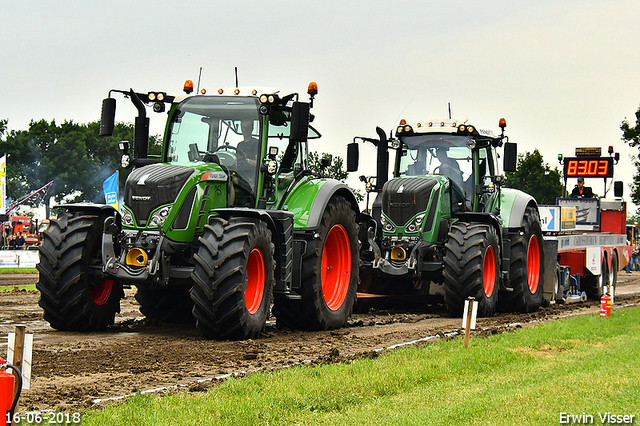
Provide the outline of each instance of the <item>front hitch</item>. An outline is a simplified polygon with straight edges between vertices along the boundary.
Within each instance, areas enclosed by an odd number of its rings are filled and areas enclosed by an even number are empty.
[[[143,282],[156,275],[159,269],[158,264],[159,255],[161,251],[161,246],[165,235],[161,235],[160,242],[156,248],[156,252],[150,262],[144,267],[133,268],[120,261],[115,253],[114,242],[115,237],[120,231],[118,227],[115,223],[115,217],[108,217],[104,223],[102,239],[102,256],[103,272],[122,280],[126,281]]]

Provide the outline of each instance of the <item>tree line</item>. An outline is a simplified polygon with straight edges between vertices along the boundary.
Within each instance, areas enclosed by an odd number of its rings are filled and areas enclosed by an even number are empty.
[[[66,202],[104,202],[102,184],[105,179],[119,169],[121,153],[118,148],[118,141],[132,141],[134,133],[133,123],[117,123],[113,135],[109,137],[98,137],[99,121],[82,124],[66,121],[59,125],[53,119],[50,123],[45,120],[31,121],[27,130],[7,130],[8,119],[0,119],[0,156],[6,154],[7,195],[15,200],[53,181],[44,201],[47,207],[52,196],[59,203],[64,197]],[[506,186],[522,190],[530,194],[541,204],[555,204],[556,197],[562,196],[563,188],[561,172],[557,166],[553,169],[546,163],[538,150],[534,148],[533,152],[519,153],[516,172],[506,173]],[[309,159],[311,170],[320,171],[321,158],[329,159],[329,166],[321,170],[323,174],[344,181],[349,174],[343,169],[343,158],[331,154],[312,152]],[[635,114],[635,124],[630,124],[626,117],[620,126],[623,141],[631,146],[640,148],[640,107]],[[632,160],[637,172],[629,185],[631,201],[640,206],[640,158],[634,155]],[[150,136],[149,154],[160,154],[162,141],[159,135]],[[121,186],[130,170],[121,170]]]

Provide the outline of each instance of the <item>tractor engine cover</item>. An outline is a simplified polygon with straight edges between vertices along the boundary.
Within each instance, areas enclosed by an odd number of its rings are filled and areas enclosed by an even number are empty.
[[[438,181],[436,179],[424,178],[403,178],[401,179],[394,179],[385,183],[382,190],[382,204],[385,215],[397,225],[403,226],[415,215],[426,210],[433,190],[437,185]]]
[[[194,172],[194,168],[170,165],[154,165],[135,169],[129,176],[125,184],[124,199],[125,204],[133,210],[139,227],[143,227],[146,225],[150,212],[161,205],[175,202],[177,196],[189,177]]]

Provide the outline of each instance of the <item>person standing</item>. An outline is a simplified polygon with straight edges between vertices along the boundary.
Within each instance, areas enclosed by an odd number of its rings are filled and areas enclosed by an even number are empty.
[[[640,271],[640,244],[638,244],[633,248],[632,253],[632,267],[631,269],[636,271]]]

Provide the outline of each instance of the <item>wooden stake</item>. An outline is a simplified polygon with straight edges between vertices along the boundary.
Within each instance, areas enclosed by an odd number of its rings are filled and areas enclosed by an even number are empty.
[[[13,360],[12,364],[21,372],[23,367],[23,353],[24,349],[25,329],[26,327],[23,325],[15,325],[15,336],[14,347]],[[14,370],[13,369],[13,373],[16,378],[16,385],[14,389],[14,399],[17,392],[18,388],[17,384],[20,379],[16,376],[22,373],[19,373]],[[16,411],[19,404],[19,400],[16,406]],[[11,419],[12,425],[16,425]]]
[[[474,299],[473,297],[469,297],[469,301],[468,305],[466,322],[465,329],[464,347],[466,348],[468,347],[470,330],[472,317],[473,307],[474,303]]]

